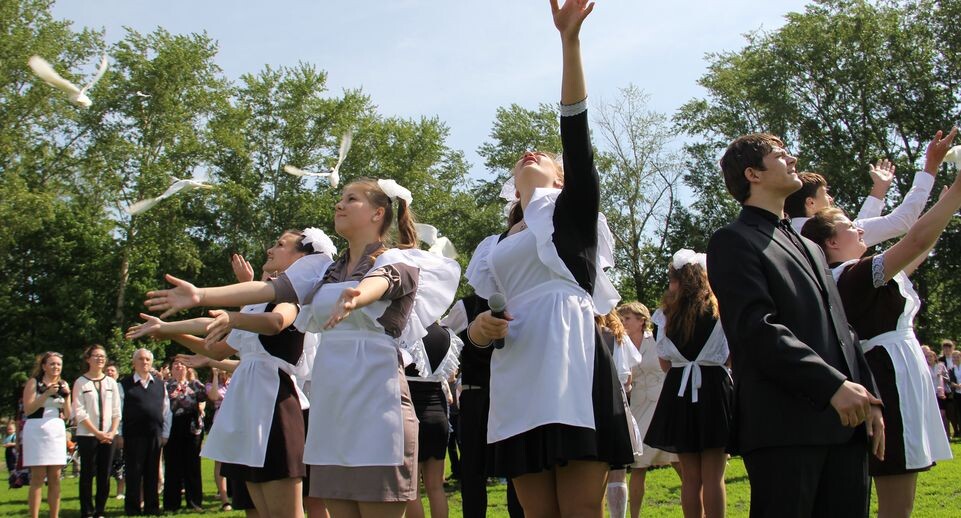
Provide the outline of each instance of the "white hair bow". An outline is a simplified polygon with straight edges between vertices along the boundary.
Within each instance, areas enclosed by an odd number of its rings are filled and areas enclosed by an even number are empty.
[[[302,230],[303,236],[302,244],[306,245],[310,245],[315,252],[324,253],[332,257],[336,254],[337,250],[330,237],[322,230],[318,228],[310,227]]]
[[[693,264],[699,265],[706,270],[707,261],[705,253],[697,253],[690,249],[683,248],[679,250],[673,255],[672,264],[675,270],[679,270],[686,265]]]
[[[412,195],[409,190],[401,186],[395,181],[391,179],[379,179],[377,182],[378,186],[382,189],[387,196],[393,200],[399,198],[405,200],[408,206],[412,206]]]

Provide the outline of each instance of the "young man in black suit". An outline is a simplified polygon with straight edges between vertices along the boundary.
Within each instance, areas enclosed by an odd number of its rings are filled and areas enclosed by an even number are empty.
[[[779,139],[765,133],[740,137],[729,146],[721,161],[726,188],[743,207],[738,219],[713,234],[707,251],[709,281],[718,300],[722,324],[731,348],[735,386],[735,422],[731,449],[743,456],[751,484],[751,517],[868,516],[870,490],[867,463],[868,450],[883,457],[883,425],[874,380],[843,312],[841,301],[820,247],[799,236],[783,216],[784,199],[802,186],[795,169],[796,158],[787,153]]]

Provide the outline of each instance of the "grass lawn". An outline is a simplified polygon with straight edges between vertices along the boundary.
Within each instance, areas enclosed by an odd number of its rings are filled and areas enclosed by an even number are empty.
[[[922,473],[919,478],[914,518],[944,518],[961,517],[961,459],[941,463],[928,472]],[[672,469],[658,469],[649,473],[647,479],[647,492],[643,512],[644,516],[682,517],[679,502],[680,489],[678,480]],[[729,462],[726,474],[729,516],[738,517],[747,516],[749,505],[749,487],[745,470],[740,459],[736,458]],[[192,517],[239,517],[245,514],[238,511],[227,513],[219,511],[219,503],[213,492],[213,467],[211,462],[205,460],[203,466],[205,496],[204,505],[208,512],[200,513],[179,512],[175,516]],[[0,516],[26,516],[26,488],[11,490],[4,481],[0,487]],[[78,478],[64,479],[61,518],[79,518]],[[500,484],[489,487],[489,517],[507,517],[505,485]],[[454,517],[461,516],[459,493],[452,488],[449,491],[450,515]],[[108,503],[108,516],[122,516],[123,501],[111,498]],[[956,458],[961,458],[961,442],[956,440],[951,444]],[[46,503],[41,507],[41,516],[46,516]],[[872,515],[876,515],[876,504],[872,510]]]

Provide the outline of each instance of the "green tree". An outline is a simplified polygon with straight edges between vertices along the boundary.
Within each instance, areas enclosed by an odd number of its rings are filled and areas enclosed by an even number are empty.
[[[708,70],[698,83],[707,90],[707,98],[691,100],[680,109],[676,118],[680,127],[700,140],[688,147],[690,164],[687,181],[701,199],[693,218],[707,236],[738,210],[725,197],[715,161],[729,141],[746,132],[767,131],[780,135],[799,156],[799,168],[819,171],[827,177],[838,204],[855,210],[869,189],[866,165],[882,157],[892,161],[899,167],[895,192],[890,201],[897,203],[906,191],[923,158],[923,150],[937,129],[945,129],[961,117],[961,71],[957,33],[961,2],[928,0],[867,2],[859,0],[825,0],[808,5],[803,13],[790,13],[784,26],[776,31],[749,33],[744,49],[708,56]],[[933,285],[940,291],[954,285],[949,278],[956,259],[937,252],[916,278],[919,291],[924,297]],[[943,298],[930,297],[919,319],[920,335],[928,340],[944,331],[958,334],[961,323],[940,320],[938,330],[926,325],[931,315],[944,313],[936,304]],[[939,246],[953,250],[957,234],[947,233]]]

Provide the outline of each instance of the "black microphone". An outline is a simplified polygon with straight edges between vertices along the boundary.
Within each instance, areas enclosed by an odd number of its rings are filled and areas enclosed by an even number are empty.
[[[494,293],[490,298],[488,302],[491,312],[491,316],[501,319],[505,319],[506,299],[504,295],[500,293]],[[493,340],[493,348],[500,349],[504,347],[505,343],[503,338]]]

